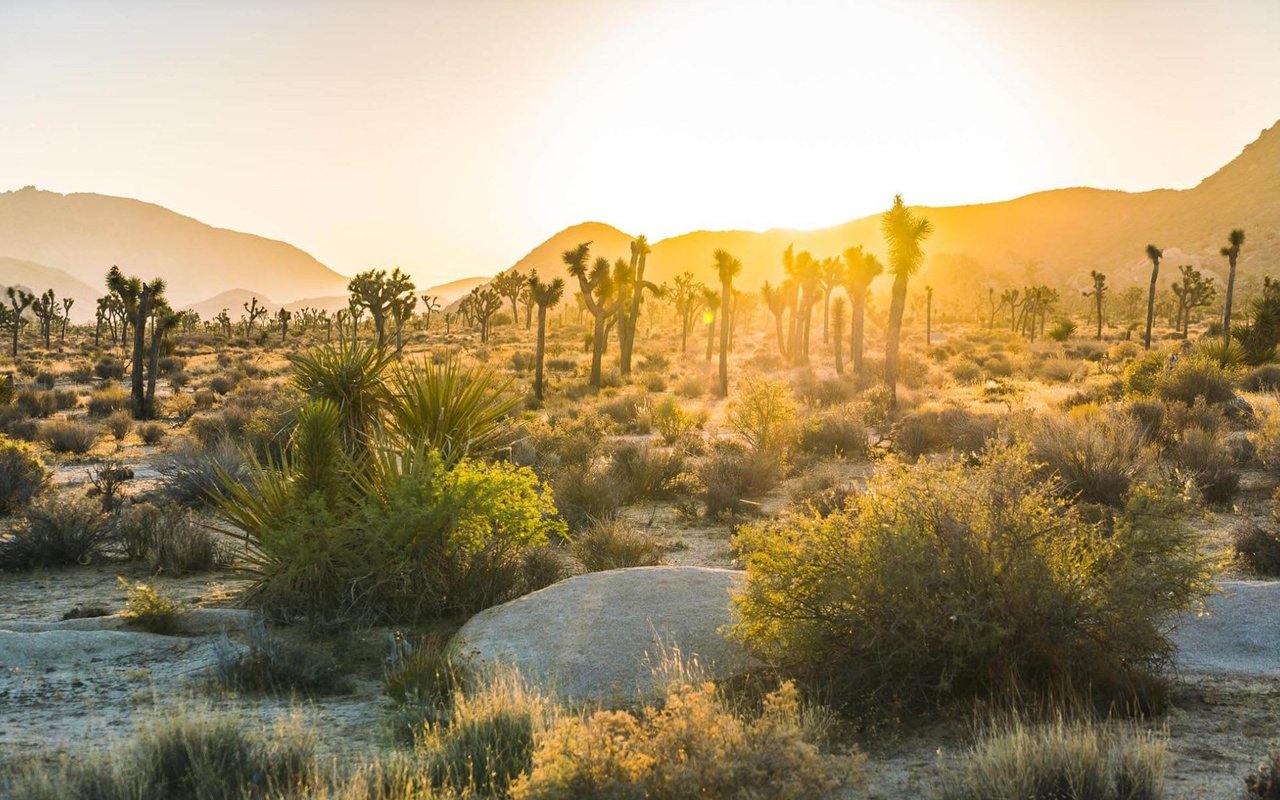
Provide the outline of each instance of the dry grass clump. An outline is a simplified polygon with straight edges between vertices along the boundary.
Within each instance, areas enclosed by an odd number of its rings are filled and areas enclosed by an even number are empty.
[[[87,423],[71,420],[59,419],[46,422],[40,427],[40,438],[53,452],[83,455],[92,449],[100,435],[100,429]]]
[[[0,539],[0,561],[6,568],[25,569],[90,563],[107,555],[114,540],[114,532],[99,505],[85,497],[64,497],[43,497],[28,508],[20,521],[9,530],[7,536]]]
[[[17,778],[13,796],[36,800],[245,800],[251,798],[307,796],[307,789],[321,784],[314,757],[315,737],[295,718],[278,723],[272,730],[254,730],[240,714],[197,703],[170,707],[141,725],[132,737],[82,759],[66,761],[52,767],[35,761]]]
[[[52,392],[32,389],[23,389],[18,391],[13,403],[29,417],[46,418],[57,412],[57,401]]]
[[[870,455],[869,432],[856,405],[849,404],[822,410],[810,415],[802,421],[796,447],[801,452],[820,457],[833,457],[859,461],[866,460]]]
[[[309,696],[350,692],[350,684],[342,674],[333,658],[314,647],[296,643],[274,634],[259,620],[249,628],[247,646],[240,648],[226,638],[219,644],[213,678],[215,685],[235,692]]]
[[[97,417],[105,417],[122,410],[128,410],[131,404],[129,393],[120,386],[109,386],[98,390],[91,395],[87,405],[89,415]]]
[[[164,426],[155,422],[146,422],[139,425],[137,430],[140,438],[144,444],[151,446],[159,444],[164,438],[166,434],[166,430]]]
[[[1060,481],[1062,492],[1083,502],[1118,507],[1123,506],[1131,488],[1154,474],[1155,467],[1153,455],[1146,443],[1144,434],[1131,416],[1103,411],[1089,406],[1067,415],[1045,415],[1030,420],[1020,432],[1020,437],[1030,444],[1032,454],[1048,473]]]
[[[654,566],[663,563],[664,547],[657,539],[621,520],[598,521],[579,534],[575,536],[570,546],[571,553],[587,572],[592,572],[631,567]]]
[[[942,800],[990,800],[994,798],[1016,798],[1020,800],[1158,800],[1165,796],[1164,779],[1168,758],[1165,743],[1152,735],[1125,728],[1116,728],[1085,722],[1059,721],[1035,726],[1021,721],[995,725],[981,737],[959,768],[959,774],[946,781]]]
[[[913,460],[925,454],[947,451],[966,452],[980,452],[996,431],[998,419],[990,414],[976,413],[959,406],[950,406],[940,409],[927,408],[913,411],[902,418],[894,428],[893,441],[894,449]]]

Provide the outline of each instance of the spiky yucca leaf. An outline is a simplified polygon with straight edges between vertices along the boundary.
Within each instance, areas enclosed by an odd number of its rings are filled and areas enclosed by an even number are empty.
[[[387,394],[382,375],[394,358],[394,354],[354,342],[343,341],[337,346],[326,345],[288,357],[294,369],[293,383],[310,398],[332,401],[340,411],[343,429],[343,438],[348,454],[355,456],[366,449],[386,407]]]
[[[498,379],[492,373],[473,367],[463,367],[453,358],[443,364],[421,363],[404,366],[394,371],[391,377],[390,420],[391,433],[405,449],[425,447],[438,451],[447,466],[466,458],[486,455],[496,446],[503,432],[506,415],[518,404],[518,398],[507,393],[512,381]]]

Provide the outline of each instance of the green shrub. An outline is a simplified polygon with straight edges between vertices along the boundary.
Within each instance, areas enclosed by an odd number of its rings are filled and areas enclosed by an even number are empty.
[[[1047,336],[1054,341],[1061,342],[1065,342],[1075,333],[1077,326],[1075,322],[1067,318],[1061,318],[1054,323],[1047,332]]]
[[[865,707],[891,702],[934,702],[956,696],[1087,687],[1103,695],[1120,696],[1143,669],[1159,669],[1172,651],[1166,627],[1172,616],[1196,605],[1209,590],[1208,570],[1194,533],[1177,519],[1177,504],[1149,490],[1133,490],[1127,509],[1102,523],[1089,521],[1047,486],[1025,448],[987,450],[977,467],[955,461],[909,465],[893,462],[870,479],[866,492],[827,518],[803,515],[740,532],[736,543],[746,559],[747,579],[734,601],[740,616],[734,634],[781,670],[827,690],[838,705]]]
[[[648,533],[634,528],[621,520],[597,521],[574,538],[570,546],[571,552],[587,572],[593,572],[621,568],[659,565],[663,562],[664,548],[660,542]]]
[[[119,410],[108,415],[105,424],[108,431],[117,442],[122,442],[133,428],[134,422],[130,413],[124,410]]]
[[[397,369],[392,375],[390,395],[390,428],[405,447],[429,447],[439,452],[448,465],[466,458],[488,456],[504,439],[507,415],[518,405],[519,397],[510,393],[511,381],[497,379],[491,370],[464,367],[455,359],[442,365],[426,362]]]
[[[1253,369],[1242,379],[1241,385],[1244,390],[1254,392],[1275,391],[1280,389],[1280,364],[1264,364]]]
[[[729,402],[726,412],[726,424],[750,450],[759,455],[784,460],[795,442],[797,409],[791,397],[790,387],[784,382],[757,378],[748,378]]]
[[[163,439],[166,433],[164,426],[155,422],[142,423],[138,427],[138,433],[140,438],[144,444],[153,446],[159,444]]]
[[[33,448],[29,444],[11,439],[0,433],[0,515],[10,515],[23,509],[48,483],[49,473]]]
[[[123,362],[111,356],[103,356],[98,360],[93,369],[94,375],[102,379],[115,380],[119,380],[123,378],[125,370],[125,366]]]
[[[854,759],[842,765],[823,756],[817,745],[822,730],[801,707],[795,687],[788,683],[766,697],[757,715],[735,710],[711,683],[670,687],[661,708],[649,706],[637,711],[595,711],[584,716],[567,716],[538,737],[529,772],[516,780],[510,795],[517,800],[684,800],[688,798],[752,798],[756,800],[794,800],[826,796],[853,777]]]
[[[686,411],[674,397],[665,397],[654,406],[652,413],[653,425],[657,430],[664,444],[672,446],[683,440],[701,427],[702,422],[697,416]]]
[[[463,677],[451,663],[447,638],[439,635],[426,636],[412,644],[397,633],[383,683],[383,693],[399,704],[425,704],[436,707],[446,707],[455,691],[461,690]]]
[[[945,800],[990,800],[994,798],[1016,798],[1020,800],[1159,800],[1164,797],[1164,776],[1168,762],[1165,744],[1150,735],[1127,729],[1109,729],[1092,724],[1057,722],[1032,727],[1020,722],[997,726],[983,736],[961,764],[958,777],[948,781],[942,795]]]
[[[925,454],[950,450],[961,452],[974,452],[983,450],[988,439],[995,434],[997,419],[989,414],[975,413],[959,406],[949,406],[942,409],[922,409],[907,414],[895,425],[893,442],[895,450],[913,459]]]
[[[1158,395],[1167,401],[1192,405],[1199,397],[1210,405],[1228,401],[1234,397],[1231,375],[1212,359],[1199,353],[1183,355],[1160,379],[1158,385]]]
[[[15,796],[33,800],[243,800],[247,798],[284,797],[320,783],[314,760],[314,736],[303,729],[297,718],[277,724],[272,730],[253,730],[239,714],[216,710],[203,704],[185,705],[167,708],[139,727],[130,740],[115,743],[108,749],[52,767],[37,761],[19,778]]]
[[[1143,396],[1152,395],[1157,390],[1161,377],[1165,371],[1168,358],[1166,354],[1158,351],[1149,351],[1135,358],[1126,365],[1122,375],[1122,383],[1125,393]]]
[[[126,595],[126,605],[123,615],[131,625],[148,632],[164,634],[172,633],[177,630],[182,607],[175,599],[151,585],[140,581],[131,583],[121,576],[119,582]]]
[[[643,442],[625,441],[612,446],[608,470],[609,478],[620,491],[626,504],[642,500],[670,497],[670,482],[685,469],[685,457],[680,451],[659,449]]]
[[[201,508],[211,503],[214,499],[225,494],[225,482],[242,483],[247,477],[246,465],[240,452],[228,439],[222,439],[207,447],[186,443],[164,455],[157,464],[162,490],[171,500],[193,508]]]
[[[1252,572],[1259,575],[1271,577],[1280,576],[1280,532],[1273,527],[1261,525],[1251,520],[1243,520],[1232,530],[1232,546],[1235,558]]]
[[[1221,435],[1215,430],[1198,427],[1191,427],[1184,431],[1179,441],[1174,444],[1171,454],[1174,461],[1182,472],[1195,483],[1207,503],[1218,505],[1229,503],[1239,491],[1240,475]]]
[[[754,451],[738,441],[720,440],[714,442],[706,456],[699,461],[695,472],[704,489],[703,500],[707,517],[714,517],[724,514],[738,514],[747,510],[747,499],[761,496],[777,485],[784,475],[785,467],[777,458],[768,453]]]
[[[614,519],[620,514],[627,497],[627,489],[616,482],[610,468],[604,464],[589,462],[579,465],[566,466],[557,470],[551,480],[556,508],[568,525],[570,530],[579,530],[597,521]]]

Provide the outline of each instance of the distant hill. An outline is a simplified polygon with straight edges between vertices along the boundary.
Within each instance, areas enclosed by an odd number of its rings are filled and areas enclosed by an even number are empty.
[[[258,304],[273,313],[281,306],[260,292],[237,288],[225,291],[199,302],[183,307],[183,310],[192,310],[198,313],[201,319],[206,321],[213,320],[224,308],[233,320],[239,320],[241,316],[245,314],[244,305],[256,297]]]
[[[0,194],[0,255],[58,268],[84,284],[97,287],[112,264],[143,278],[160,276],[166,279],[171,303],[179,307],[213,295],[231,286],[252,286],[271,297],[289,298],[343,294],[348,280],[293,245],[253,235],[214,227],[153,204],[125,198],[86,193],[62,194],[29,187]]]
[[[479,276],[460,279],[423,289],[418,289],[417,294],[437,296],[442,307],[448,306],[468,293],[474,288],[485,284],[489,281],[489,277]]]
[[[39,295],[52,287],[58,298],[71,297],[74,302],[70,312],[72,321],[78,323],[92,321],[95,317],[97,298],[105,293],[105,289],[99,290],[59,269],[28,261],[0,256],[0,287],[18,286]]]
[[[934,223],[935,232],[926,245],[927,258],[919,280],[952,285],[985,295],[988,286],[1016,286],[1035,281],[1071,288],[1085,288],[1092,268],[1106,273],[1113,288],[1146,281],[1150,270],[1143,248],[1153,242],[1167,251],[1161,272],[1162,286],[1176,278],[1178,264],[1194,264],[1223,280],[1226,264],[1217,252],[1232,228],[1242,227],[1248,236],[1240,261],[1240,278],[1245,286],[1259,282],[1264,274],[1280,276],[1280,123],[1266,130],[1236,158],[1192,189],[1133,193],[1085,188],[1072,188],[1042,192],[1007,201],[977,205],[916,208]],[[753,290],[781,275],[781,254],[789,243],[818,257],[840,254],[847,246],[860,244],[883,258],[885,250],[877,214],[827,228],[813,230],[697,231],[653,242],[646,278],[663,282],[687,270],[706,282],[713,282],[712,255],[717,248],[727,249],[744,263],[737,285]],[[570,227],[549,238],[513,266],[525,272],[534,267],[549,275],[564,275],[559,253],[583,241],[593,240],[592,255],[628,256],[630,236],[607,224],[591,222]]]

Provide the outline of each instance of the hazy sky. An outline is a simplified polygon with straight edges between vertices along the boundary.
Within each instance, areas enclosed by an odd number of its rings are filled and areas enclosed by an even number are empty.
[[[840,2],[464,0],[445,2],[252,2],[0,0],[0,190],[31,184],[61,192],[89,191],[143,198],[214,224],[288,240],[345,274],[371,266],[399,265],[426,283],[503,269],[559,228],[591,218],[655,239],[697,228],[817,227],[880,211],[897,191],[913,204],[948,204],[1002,199],[1045,188],[1078,185],[1131,189],[1192,186],[1280,118],[1280,2],[1065,0]]]

